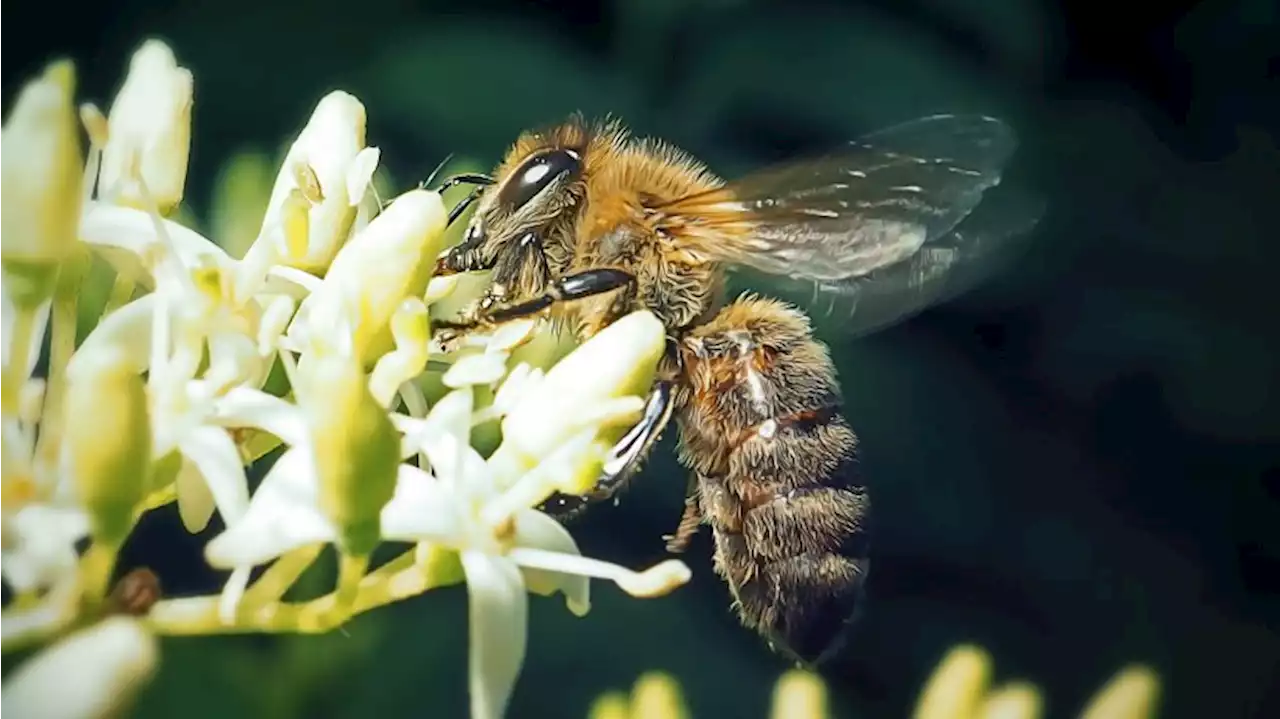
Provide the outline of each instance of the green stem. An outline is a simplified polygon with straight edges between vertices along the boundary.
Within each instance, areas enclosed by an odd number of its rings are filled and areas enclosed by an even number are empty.
[[[97,610],[104,601],[110,588],[111,579],[120,546],[94,540],[81,558],[80,573],[83,590],[82,599],[87,614],[91,614]]]
[[[21,391],[27,380],[27,364],[39,309],[35,307],[28,307],[19,304],[16,308],[9,356],[3,370],[3,386],[0,390],[0,409],[5,417],[17,417],[19,413],[19,400]]]
[[[288,633],[311,634],[328,632],[353,617],[376,608],[418,595],[435,588],[456,584],[463,579],[454,553],[433,547],[422,561],[414,561],[414,549],[409,551],[359,579],[349,605],[343,611],[338,598],[340,590],[307,602],[293,603],[281,602],[259,607],[246,606],[243,601],[232,623],[224,624],[219,617],[219,596],[209,596],[164,600],[153,606],[145,621],[154,632],[170,636],[260,633]],[[358,566],[359,558],[348,558],[352,560],[347,570],[348,581]]]
[[[251,609],[259,607],[279,600],[297,580],[305,570],[312,565],[322,550],[324,545],[314,544],[297,549],[283,556],[271,565],[251,587],[247,589],[241,601],[241,605]]]
[[[83,278],[89,266],[89,257],[87,253],[65,261],[60,273],[51,311],[50,355],[40,437],[35,455],[40,476],[51,476],[57,465],[61,440],[63,406],[66,389],[66,371],[75,349],[79,299]]]

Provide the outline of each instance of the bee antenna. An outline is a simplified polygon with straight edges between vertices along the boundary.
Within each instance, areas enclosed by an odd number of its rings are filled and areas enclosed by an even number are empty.
[[[440,162],[424,181],[420,182],[419,189],[424,189],[433,183],[436,178],[443,169],[453,158],[455,154],[451,152],[446,155],[444,159]]]

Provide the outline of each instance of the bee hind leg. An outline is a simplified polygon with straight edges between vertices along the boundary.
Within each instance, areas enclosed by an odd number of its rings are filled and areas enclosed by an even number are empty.
[[[700,506],[697,480],[696,476],[691,478],[689,487],[686,496],[684,509],[679,523],[674,533],[663,537],[666,542],[665,548],[669,553],[676,554],[683,553],[702,525],[703,519]]]

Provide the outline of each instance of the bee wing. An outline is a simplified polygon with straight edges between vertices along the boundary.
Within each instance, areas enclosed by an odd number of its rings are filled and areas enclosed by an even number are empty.
[[[745,273],[748,284],[780,283],[780,293],[795,301],[819,305],[818,298],[824,296],[831,300],[832,310],[837,304],[848,313],[839,326],[842,334],[857,337],[898,322],[959,294],[982,280],[1014,240],[1029,232],[1039,221],[1045,209],[1043,200],[1024,194],[990,197],[951,230],[904,259],[864,275],[838,280],[783,278],[746,269]]]
[[[978,115],[936,115],[903,123],[865,136],[819,158],[785,164],[655,208],[695,239],[700,254],[733,267],[811,283],[821,291],[880,305],[877,311],[862,310],[867,326],[881,326],[947,297],[948,277],[972,267],[990,249],[1040,217],[1024,204],[1005,215],[997,213],[965,228],[959,226],[999,181],[1004,167],[1018,145],[1012,128],[997,118]],[[855,307],[855,332],[862,326]]]

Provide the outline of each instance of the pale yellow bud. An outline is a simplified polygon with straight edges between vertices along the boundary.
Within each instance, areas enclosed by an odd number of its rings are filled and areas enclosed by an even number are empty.
[[[601,420],[597,410],[610,400],[630,396],[643,396],[648,393],[665,346],[666,333],[663,324],[650,312],[641,310],[626,316],[610,325],[556,363],[538,385],[530,391],[508,415],[502,423],[504,441],[500,452],[516,452],[529,457],[541,456],[562,444],[593,418]],[[628,428],[622,425],[619,435]]]
[[[0,232],[3,236],[2,256],[5,288],[18,307],[35,308],[52,294],[57,267],[75,246],[82,196],[83,161],[77,113],[73,98],[75,82],[74,66],[67,60],[50,64],[42,76],[23,87],[3,128],[0,152],[4,192],[0,201]]]
[[[299,378],[299,403],[306,414],[311,433],[316,468],[319,479],[321,508],[338,529],[341,546],[352,555],[367,555],[377,545],[380,535],[380,512],[394,494],[400,454],[400,437],[387,413],[370,392],[367,377],[354,358],[336,353],[316,358],[308,364],[306,373]]]
[[[289,149],[275,182],[264,218],[260,243],[270,242],[277,236],[287,198],[297,189],[308,202],[307,238],[305,252],[285,258],[283,263],[322,276],[350,233],[356,214],[353,203],[361,199],[349,197],[349,175],[366,142],[366,110],[359,100],[346,92],[334,91],[320,100],[307,124]],[[373,168],[365,165],[358,171],[372,174]],[[266,251],[265,247],[255,246],[254,251]]]
[[[992,671],[991,660],[987,653],[976,647],[963,645],[952,650],[935,670],[918,700],[914,715],[915,719],[952,719],[956,717],[970,717],[975,715],[985,696],[990,683]]]
[[[159,212],[166,214],[180,203],[183,196],[190,146],[193,79],[189,70],[178,66],[172,50],[160,40],[148,40],[133,55],[127,77],[108,114],[109,136],[102,155],[100,185],[104,199],[120,205],[146,210],[154,203]]]
[[[390,322],[406,298],[423,296],[441,243],[447,215],[439,194],[416,189],[400,196],[340,251],[330,267],[322,285],[304,300],[289,335],[307,346],[309,337],[330,333],[348,321],[355,326],[352,343],[359,358],[367,367],[393,346]]]
[[[672,677],[663,673],[651,672],[640,677],[633,688],[630,714],[633,719],[683,719],[689,715],[684,703],[680,687]]]
[[[90,515],[94,537],[110,545],[121,543],[132,528],[134,510],[149,489],[152,436],[145,383],[125,355],[108,347],[92,358],[80,355],[68,371],[64,415],[66,422],[62,461],[65,469],[73,480],[79,501]]]
[[[829,717],[827,690],[821,678],[813,673],[801,670],[791,670],[782,677],[775,686],[771,715],[772,719],[825,719]]]
[[[35,656],[6,677],[3,688],[3,707],[7,716],[34,719],[103,719],[107,717],[127,716],[127,711],[138,692],[153,676],[157,664],[158,644],[137,619],[124,617],[112,617],[71,635]]]
[[[1126,669],[1113,678],[1094,698],[1082,715],[1082,719],[1149,719],[1155,716],[1159,703],[1160,683],[1158,678],[1149,668],[1138,666]]]

